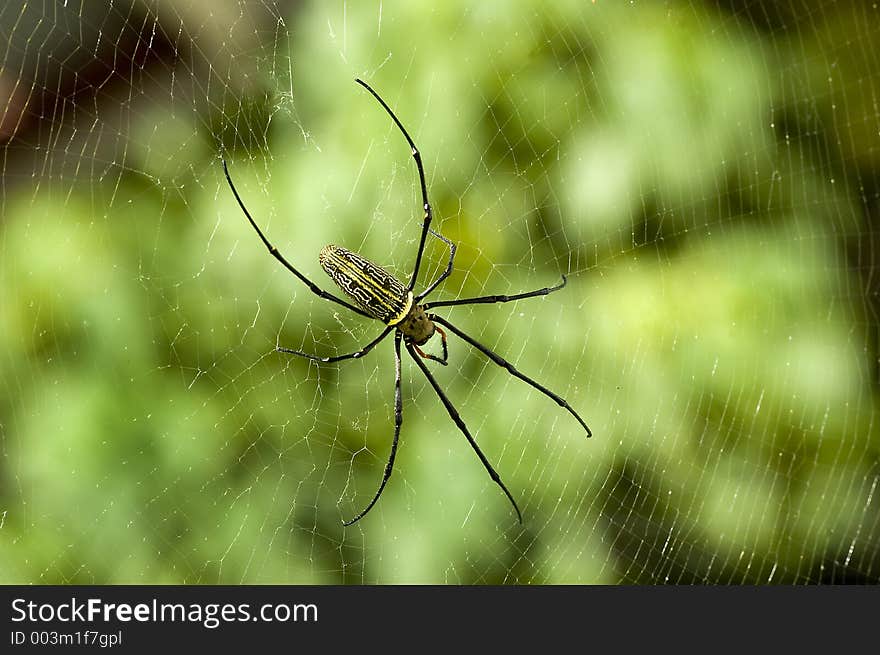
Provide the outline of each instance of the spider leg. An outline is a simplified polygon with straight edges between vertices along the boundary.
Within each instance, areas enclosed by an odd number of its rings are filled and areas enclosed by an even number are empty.
[[[279,346],[276,346],[276,351],[299,356],[312,360],[326,363],[359,358],[368,353],[390,333],[393,327],[389,326],[377,337],[359,350],[348,354],[328,357],[323,357],[300,351]]]
[[[444,306],[453,306],[473,304],[503,303],[533,297],[547,295],[566,286],[567,278],[563,274],[561,283],[552,287],[546,287],[538,290],[512,295],[495,295],[425,303],[422,308],[426,309]]]
[[[469,432],[462,418],[451,402],[442,390],[434,377],[430,372],[425,364],[417,354],[411,344],[407,344],[408,351],[431,385],[445,407],[449,415],[466,438],[493,481],[499,485],[516,511],[520,524],[522,524],[522,515],[513,497],[483,453],[474,439]]]
[[[411,153],[415,161],[418,171],[423,202],[424,214],[423,225],[415,263],[408,287],[410,291],[414,288],[420,266],[423,253],[426,243],[426,239],[432,218],[432,209],[428,197],[424,169],[420,153],[407,131],[391,109],[381,97],[367,83],[360,79],[354,80],[366,89],[376,99],[389,115],[397,126],[407,141],[411,149]]]
[[[453,242],[433,230],[429,230],[432,235],[446,243],[449,248],[449,259],[445,271],[432,283],[423,291],[414,298],[415,302],[419,302],[428,295],[444,280],[451,274],[457,247]]]
[[[356,313],[369,318],[373,318],[370,314],[323,290],[307,278],[289,263],[283,255],[267,239],[248,211],[234,185],[228,170],[226,161],[222,160],[224,172],[229,185],[240,207],[264,244],[272,256],[278,260],[282,265],[308,286],[310,290],[321,298],[332,301],[347,308]]]
[[[349,521],[343,521],[343,526],[350,526],[365,516],[375,505],[382,493],[392,472],[399,440],[402,422],[401,364],[401,334],[398,330],[395,335],[394,345],[395,351],[395,420],[394,435],[389,458],[385,468],[382,480],[376,493],[368,505],[357,515]]]
[[[429,319],[446,327],[452,332],[467,342],[485,355],[496,364],[506,369],[509,373],[522,380],[548,397],[572,414],[585,430],[588,438],[592,436],[591,430],[584,421],[566,400],[522,373],[509,362],[491,350],[463,332],[444,319],[432,314],[428,314]]]
[[[435,361],[445,366],[448,364],[448,357],[447,338],[445,333],[442,329],[435,325],[435,329],[441,336],[442,349],[443,353],[442,357],[438,357],[434,355],[428,354],[422,351],[418,345],[412,344],[415,351],[423,358]]]

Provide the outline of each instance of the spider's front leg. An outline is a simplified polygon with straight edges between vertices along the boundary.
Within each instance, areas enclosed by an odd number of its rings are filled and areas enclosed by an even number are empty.
[[[522,380],[552,400],[571,414],[580,424],[586,432],[587,437],[591,437],[593,433],[582,418],[565,399],[536,381],[522,373],[513,365],[486,346],[480,343],[446,320],[434,314],[427,314],[428,318],[434,322],[442,324],[452,332],[482,353],[497,365],[505,369],[514,376]]]
[[[415,285],[420,267],[428,233],[432,222],[433,212],[428,196],[425,172],[420,152],[409,134],[399,119],[388,105],[372,87],[361,79],[354,80],[367,90],[379,103],[391,118],[406,140],[411,150],[411,154],[416,164],[419,177],[424,213],[423,224],[414,267],[407,287],[411,292]]]
[[[416,364],[425,376],[446,409],[450,417],[467,440],[471,447],[478,457],[491,478],[502,490],[515,510],[520,524],[522,524],[522,514],[515,500],[497,472],[490,463],[469,431],[458,411],[440,387],[437,381],[425,365],[417,355],[414,347],[408,345],[407,349]]]
[[[350,526],[365,516],[374,506],[381,496],[392,473],[398,445],[403,418],[401,383],[402,376],[401,371],[401,343],[402,333],[396,332],[394,341],[395,359],[395,414],[394,433],[389,458],[386,464],[381,482],[373,498],[363,510],[353,518],[347,521],[343,521],[344,526]]]

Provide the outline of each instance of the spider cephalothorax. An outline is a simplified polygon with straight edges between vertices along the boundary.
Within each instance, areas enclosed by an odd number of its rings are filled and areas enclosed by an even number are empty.
[[[519,371],[510,363],[444,319],[428,310],[437,307],[476,304],[502,303],[549,294],[565,286],[566,279],[556,286],[513,295],[497,295],[424,303],[420,302],[451,274],[456,250],[453,243],[430,228],[432,214],[421,156],[412,139],[392,110],[368,84],[358,78],[357,83],[369,91],[390,116],[406,139],[417,167],[423,202],[424,216],[419,245],[409,283],[405,284],[385,269],[353,251],[331,244],[322,249],[318,263],[344,293],[354,301],[354,305],[323,290],[292,266],[267,239],[246,208],[231,179],[224,159],[223,164],[225,176],[240,207],[268,250],[277,260],[321,298],[337,303],[360,315],[381,321],[387,326],[377,337],[357,351],[342,355],[324,357],[278,346],[278,351],[322,362],[333,362],[363,357],[394,330],[395,370],[395,425],[390,454],[380,486],[367,506],[344,525],[351,525],[367,514],[379,499],[392,472],[397,450],[402,422],[401,365],[401,341],[427,379],[456,425],[465,437],[494,482],[498,484],[511,503],[521,524],[522,515],[513,497],[470,433],[463,420],[423,361],[425,359],[447,364],[447,336],[441,325],[515,376],[550,398],[574,416],[590,437],[591,433],[585,422],[564,399]],[[444,272],[416,296],[413,291],[416,283],[428,233],[444,242],[449,247],[449,259]],[[441,337],[442,357],[425,353],[420,348],[436,333]]]
[[[437,331],[441,334],[444,347],[446,340],[445,333],[436,326],[430,319],[425,311],[424,306],[416,304],[409,311],[406,316],[401,322],[398,328],[404,334],[404,338],[418,346],[424,345]]]

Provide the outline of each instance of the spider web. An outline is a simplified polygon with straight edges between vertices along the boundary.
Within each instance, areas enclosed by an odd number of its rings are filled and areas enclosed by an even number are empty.
[[[878,428],[877,234],[880,146],[877,4],[854,2],[464,3],[111,2],[7,2],[0,11],[0,136],[3,140],[0,245],[0,581],[48,583],[390,583],[776,583],[877,582],[880,578],[880,432]],[[405,142],[382,109],[352,80],[358,75],[372,84],[401,118],[423,153],[437,229],[460,246],[454,270],[434,299],[534,290],[569,278],[564,291],[509,304],[437,311],[569,401],[593,429],[592,440],[554,403],[450,335],[450,366],[431,368],[523,510],[523,526],[404,352],[404,422],[395,472],[374,511],[350,528],[340,524],[366,506],[380,481],[392,437],[394,369],[391,338],[362,360],[320,365],[274,353],[276,344],[328,355],[350,352],[377,335],[382,327],[317,298],[268,255],[238,209],[221,173],[223,156],[248,208],[274,244],[310,279],[335,292],[316,260],[323,244],[344,244],[408,280],[421,223],[418,177]],[[424,288],[446,265],[444,244],[430,240],[419,285]]]

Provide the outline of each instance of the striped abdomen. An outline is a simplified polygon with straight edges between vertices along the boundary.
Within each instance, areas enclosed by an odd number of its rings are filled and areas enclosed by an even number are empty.
[[[323,269],[342,290],[369,314],[388,325],[395,325],[406,317],[413,305],[413,296],[406,286],[387,271],[358,254],[339,246],[330,244],[324,247],[319,255],[319,261]]]

